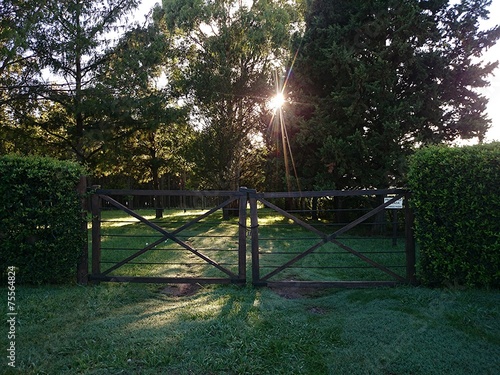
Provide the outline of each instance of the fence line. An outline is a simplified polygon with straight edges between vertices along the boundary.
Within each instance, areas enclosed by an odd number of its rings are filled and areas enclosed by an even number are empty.
[[[337,190],[305,192],[260,192],[242,187],[239,191],[205,191],[102,189],[93,186],[90,191],[90,212],[92,216],[92,247],[91,272],[88,272],[88,260],[83,256],[80,262],[78,276],[80,284],[88,279],[94,282],[102,281],[203,283],[246,283],[247,237],[250,243],[252,284],[256,285],[365,287],[415,282],[415,247],[413,231],[413,214],[408,203],[409,193],[406,189],[356,190],[341,191]],[[104,202],[125,213],[152,230],[158,237],[155,241],[148,243],[114,264],[110,261],[102,262],[102,247],[101,216]],[[162,197],[195,197],[212,198],[219,203],[173,230],[169,230],[137,213],[123,202],[119,202],[120,197],[135,197],[139,196]],[[153,250],[163,250],[158,247],[168,240],[179,249],[164,248],[169,254],[180,250],[222,273],[224,277],[205,277],[201,275],[172,277],[144,275],[139,276],[113,275],[116,271],[127,265],[139,265],[136,259]],[[349,231],[357,230],[364,234],[362,226],[373,220],[372,226],[388,225],[386,221],[377,223],[378,217],[400,200],[404,200],[403,217],[392,211],[392,244],[396,247],[396,235],[400,224],[398,220],[404,220],[404,265],[387,265],[376,259],[377,255],[398,252],[385,250],[373,251],[359,250],[351,243],[355,237],[339,237]],[[201,249],[182,238],[181,232],[193,227],[220,210],[224,212],[223,219],[230,219],[226,212],[231,211],[237,216],[237,232],[234,236],[238,249],[231,250],[219,248],[215,245],[210,249]],[[285,243],[287,239],[260,237],[268,229],[260,225],[265,221],[264,214],[259,205],[266,209],[267,214],[283,217],[284,225],[309,233],[313,242],[294,254],[281,249],[264,250],[264,242]],[[380,271],[392,280],[298,280],[284,277],[285,273],[307,268],[316,270],[369,268]],[[348,255],[365,265],[345,266],[341,264],[304,266],[300,263],[310,259],[314,255],[331,257]],[[222,262],[207,255],[206,251],[234,253],[237,258],[237,270],[232,270]],[[320,221],[319,215],[338,215],[333,222]],[[268,260],[270,256],[281,257],[277,264],[271,265]],[[351,200],[356,207],[342,207],[344,200]],[[393,269],[399,267],[407,268],[404,276]],[[311,223],[303,216],[307,214],[317,218]],[[332,233],[325,232],[329,227],[341,226]],[[150,262],[140,264],[158,264],[171,265],[175,263]],[[156,207],[156,218],[162,218],[158,214],[164,207]],[[101,270],[101,264],[113,264],[106,270]],[[328,246],[334,246],[336,250],[328,250]],[[328,206],[336,203],[339,207]],[[302,241],[309,241],[308,236]],[[295,207],[282,208],[287,205]],[[366,212],[360,216],[355,214]],[[189,264],[180,262],[174,264]],[[264,268],[271,270],[263,272]]]

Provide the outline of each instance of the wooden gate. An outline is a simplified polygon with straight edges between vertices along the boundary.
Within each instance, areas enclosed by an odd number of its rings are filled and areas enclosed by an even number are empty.
[[[252,264],[252,277],[254,285],[285,286],[356,287],[387,286],[415,282],[415,249],[413,233],[413,216],[408,204],[409,191],[400,189],[378,190],[267,193],[249,192],[251,224]],[[299,216],[308,211],[300,207],[286,210],[270,202],[271,198],[281,200],[281,205],[287,206],[287,200],[315,200],[327,198],[331,200],[349,197],[377,203],[376,207],[354,209],[362,214],[355,218],[341,223],[319,219],[317,212],[311,212],[315,218],[309,222]],[[288,238],[285,236],[262,239],[259,234],[264,231],[262,223],[262,208],[257,208],[258,204],[282,216],[284,221],[294,227]],[[380,233],[371,237],[346,235],[351,231],[371,220],[372,227],[390,225],[391,237],[385,237]],[[404,243],[404,250],[397,246],[397,226],[400,226],[398,212],[404,213],[404,236],[399,241]],[[266,257],[279,260],[265,266],[262,261]],[[363,269],[356,280],[351,278],[354,269]],[[353,211],[353,207],[346,209],[335,209],[329,210],[337,212]],[[330,234],[318,228],[336,227]],[[265,241],[272,242],[271,249],[266,249]],[[346,278],[339,277],[340,270],[347,274]],[[382,215],[382,223],[373,219]],[[386,215],[392,212],[392,219],[387,220]],[[383,241],[384,245],[368,243]],[[376,270],[369,275],[367,269]],[[395,262],[399,264],[383,264],[387,262]],[[321,250],[329,245],[329,249]],[[297,235],[298,231],[305,234]],[[293,246],[291,251],[286,249]]]
[[[104,281],[157,283],[244,283],[246,279],[246,192],[240,191],[168,191],[146,190],[115,190],[93,189],[91,201],[92,225],[92,269],[88,279],[95,282]],[[224,250],[225,258],[229,252],[235,261],[231,264],[222,262],[206,252],[212,251],[221,252],[216,249],[201,250],[193,243],[197,233],[186,233],[207,218],[219,211],[228,209],[233,206],[239,219],[234,240],[236,247]],[[203,210],[197,215],[188,217],[175,228],[166,228],[171,222],[162,222],[160,217],[163,209],[158,207],[158,202],[167,197],[196,197],[205,200],[211,198],[222,202],[207,210]],[[128,207],[131,197],[149,197],[155,207],[147,211],[157,213],[154,218]],[[218,276],[206,276],[192,271],[194,263],[217,271]],[[115,230],[109,233],[103,232],[103,223],[105,228],[115,226],[126,226],[125,230],[121,232]],[[134,266],[140,274],[131,276],[129,272],[119,274],[126,266]],[[140,271],[147,270],[149,266],[154,266],[155,271],[159,268],[165,271],[153,276]],[[123,212],[127,214],[127,220],[123,220],[123,213],[119,219],[112,217],[115,212]],[[179,270],[183,267],[189,269],[184,274]],[[152,256],[154,252],[161,254]]]
[[[175,191],[94,189],[91,196],[92,228],[92,269],[88,280],[163,283],[247,283],[247,242],[251,248],[251,265],[252,283],[257,286],[293,286],[348,287],[388,286],[415,282],[415,248],[412,228],[413,216],[408,204],[409,192],[403,189],[303,192],[261,193],[243,187],[238,191]],[[157,215],[162,211],[157,205],[164,197],[175,198],[186,208],[186,197],[191,197],[192,207],[196,198],[201,208],[193,216],[180,216],[181,222],[173,223],[171,217],[166,221]],[[138,196],[147,197],[141,202],[149,202],[149,211],[133,210],[131,201]],[[127,266],[138,273],[122,272]],[[209,225],[209,229],[197,230],[200,225]],[[206,223],[216,215],[216,224]],[[114,217],[116,212],[121,212],[120,217]]]

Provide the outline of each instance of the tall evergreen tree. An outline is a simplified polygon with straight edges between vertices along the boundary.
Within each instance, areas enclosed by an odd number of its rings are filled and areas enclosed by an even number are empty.
[[[67,157],[73,157],[81,163],[90,163],[101,151],[105,141],[125,129],[117,129],[102,119],[99,115],[103,108],[97,105],[100,98],[106,95],[106,99],[102,100],[107,106],[114,105],[107,111],[133,122],[132,113],[126,104],[109,101],[110,96],[95,87],[96,82],[100,77],[97,73],[102,73],[102,67],[106,65],[112,56],[111,44],[112,34],[124,31],[120,24],[126,15],[137,6],[137,0],[108,0],[102,1],[65,0],[61,1],[49,1],[44,8],[44,21],[32,32],[33,48],[41,67],[47,68],[55,77],[55,83],[45,86],[41,94],[46,104],[45,117],[32,119],[49,135],[48,140]],[[112,99],[120,96],[115,93],[111,94]]]
[[[33,104],[33,88],[37,86],[34,77],[39,69],[35,56],[29,49],[29,33],[37,23],[41,21],[44,1],[32,2],[13,0],[3,0],[0,4],[0,153],[19,151],[29,152],[33,147],[30,137],[16,127],[17,114],[31,111]]]
[[[116,135],[116,127],[103,125],[103,121],[96,121],[96,114],[103,109],[96,107],[96,96],[107,93],[95,89],[102,69],[113,55],[112,46],[113,33],[123,32],[124,17],[137,6],[137,0],[114,0],[98,1],[76,0],[45,0],[36,10],[36,19],[30,18],[29,26],[23,36],[24,59],[29,63],[31,84],[22,86],[31,94],[32,103],[37,106],[24,112],[19,111],[16,115],[22,125],[38,129],[37,133],[49,145],[51,153],[61,157],[72,158],[84,163],[91,163],[102,148],[103,140]],[[133,120],[130,110],[122,107],[120,115],[125,119]],[[15,20],[16,25],[26,23],[24,19]],[[117,98],[117,93],[113,92],[110,96]]]
[[[101,128],[116,129],[114,136],[103,142],[101,155],[106,156],[99,159],[99,172],[103,174],[122,174],[133,177],[140,182],[151,182],[153,188],[160,189],[160,179],[163,173],[177,171],[177,164],[182,164],[189,139],[190,129],[187,124],[187,111],[177,101],[179,94],[176,84],[177,68],[171,58],[171,47],[163,29],[164,25],[162,9],[158,7],[153,12],[151,21],[143,26],[138,26],[125,33],[112,51],[113,57],[101,66],[94,87],[96,94],[91,103],[96,110],[94,121]]]
[[[479,20],[487,18],[490,1],[480,0],[463,0],[458,4],[450,5],[448,0],[421,1],[417,0],[311,0],[308,5],[305,33],[301,41],[299,54],[290,86],[301,123],[293,147],[305,187],[313,188],[385,187],[399,182],[405,170],[405,158],[416,147],[424,144],[448,142],[476,137],[482,139],[489,125],[485,112],[487,100],[474,89],[488,85],[487,78],[498,64],[479,61],[485,49],[492,46],[500,36],[500,27],[484,31],[479,31]]]

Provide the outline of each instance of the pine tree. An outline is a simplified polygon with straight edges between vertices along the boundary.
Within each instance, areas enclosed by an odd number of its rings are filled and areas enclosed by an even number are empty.
[[[491,2],[482,0],[465,0],[455,5],[449,5],[447,0],[419,1],[380,0],[376,1],[350,0],[316,0],[310,2],[306,16],[306,28],[301,44],[291,84],[301,128],[294,141],[294,148],[304,185],[313,188],[386,187],[400,182],[406,167],[406,157],[414,148],[425,144],[451,142],[457,139],[482,138],[490,125],[485,112],[487,100],[474,89],[488,85],[487,78],[498,63],[484,63],[479,59],[485,49],[492,46],[500,36],[500,27],[479,32],[479,20],[488,16],[487,8]]]
[[[96,114],[103,109],[96,106],[96,102],[110,102],[102,97],[108,94],[95,88],[103,68],[113,56],[114,39],[128,27],[121,23],[127,14],[137,6],[137,0],[111,0],[101,1],[67,0],[58,1],[47,0],[38,4],[15,21],[16,26],[27,24],[22,36],[23,56],[29,76],[29,84],[23,83],[22,87],[26,94],[23,98],[19,96],[12,98],[17,104],[28,98],[31,106],[19,111],[15,115],[19,125],[16,130],[34,129],[39,139],[48,145],[50,153],[56,156],[75,159],[84,164],[92,163],[93,159],[101,152],[104,139],[116,136],[117,129],[112,126],[104,126],[102,121],[96,119]],[[131,117],[129,113],[121,113],[122,117]],[[116,91],[110,95],[116,99]],[[29,17],[28,23],[24,17]]]

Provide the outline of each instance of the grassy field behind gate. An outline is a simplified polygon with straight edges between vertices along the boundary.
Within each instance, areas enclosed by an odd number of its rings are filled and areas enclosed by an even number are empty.
[[[318,281],[365,280],[389,281],[394,279],[332,243],[323,246],[271,279],[272,281],[289,280]],[[309,248],[320,240],[319,236],[310,232],[271,210],[259,210],[259,240],[261,275],[268,273]],[[223,273],[169,239],[111,273],[111,275],[130,276],[199,277],[227,277]],[[238,217],[224,221],[220,211],[202,220],[198,223],[179,233],[178,237],[204,254],[237,274],[238,256]],[[102,218],[102,271],[146,246],[161,238],[160,234],[144,224],[120,211],[103,211]],[[394,246],[391,231],[384,235],[372,236],[360,235],[357,228],[340,236],[340,241],[390,269],[401,276],[405,276],[405,264],[404,241],[400,233]],[[193,211],[166,210],[162,219],[154,219],[154,210],[138,210],[140,214],[167,230],[172,231],[203,213],[203,211]],[[325,221],[317,221],[312,224],[329,235],[339,227]],[[247,246],[247,276],[251,277],[250,240],[248,235]],[[246,226],[250,228],[250,218]]]

